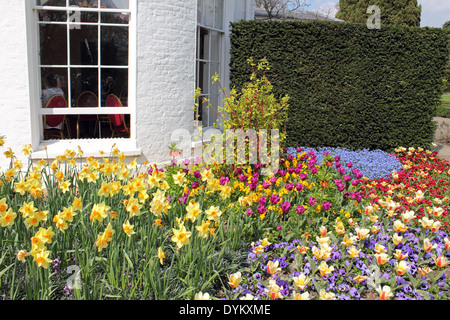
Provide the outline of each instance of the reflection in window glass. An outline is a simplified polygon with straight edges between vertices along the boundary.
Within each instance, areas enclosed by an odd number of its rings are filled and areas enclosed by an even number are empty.
[[[79,29],[75,28],[70,30],[70,50],[71,64],[76,65],[98,65],[98,26],[93,26],[81,25]]]
[[[71,99],[72,97],[71,106],[76,108],[78,98],[80,94],[86,91],[92,92],[98,97],[98,68],[71,68]]]
[[[129,22],[129,14],[127,13],[103,13],[105,12],[101,13],[101,22],[104,23],[124,24],[128,24]]]
[[[86,8],[98,8],[99,4],[98,0],[88,0],[90,1],[84,0],[70,0],[69,2],[69,6],[76,6]]]
[[[129,0],[101,0],[101,7],[104,8],[113,8],[124,9],[128,9],[129,7]]]
[[[42,107],[44,108],[51,97],[57,94],[61,94],[67,99],[68,88],[67,77],[67,68],[41,68],[41,97]]]
[[[66,5],[66,0],[37,0],[37,5],[44,6],[52,6],[65,7]]]
[[[102,68],[101,71],[101,105],[105,106],[107,96],[113,94],[119,99],[123,107],[128,107],[128,69],[118,69]]]
[[[123,66],[128,65],[128,27],[117,27],[101,26],[101,65],[110,65]]]
[[[44,10],[38,10],[39,21],[49,21],[62,22],[66,22],[67,20],[67,12],[65,11]]]
[[[39,24],[40,40],[40,56],[42,65],[67,65],[67,29],[65,25],[48,24]]]

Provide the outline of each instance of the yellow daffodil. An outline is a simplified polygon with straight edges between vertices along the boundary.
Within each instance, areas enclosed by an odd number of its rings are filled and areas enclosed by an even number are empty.
[[[17,252],[16,256],[17,260],[23,263],[27,262],[26,261],[26,257],[28,256],[28,252],[25,250],[21,250]]]
[[[195,227],[198,232],[198,236],[202,238],[206,238],[209,234],[210,221],[203,221],[201,225]]]
[[[3,228],[14,225],[14,222],[17,216],[17,214],[11,209],[13,208],[9,208],[7,211],[1,212],[0,213],[0,224]]]
[[[104,181],[103,180],[100,188],[97,193],[98,196],[103,197],[109,197],[111,194],[111,184]]]
[[[158,250],[157,256],[159,260],[161,265],[163,265],[163,259],[165,259],[165,254],[162,249],[163,248],[159,247]]]
[[[202,211],[200,208],[200,204],[199,203],[189,202],[189,203],[186,207],[187,215],[185,216],[193,222],[194,222],[199,218]]]
[[[34,261],[37,263],[38,267],[42,267],[45,269],[47,269],[52,260],[47,257],[50,255],[50,251],[43,249],[41,249],[34,254]]]
[[[140,204],[138,199],[133,198],[129,198],[126,206],[126,210],[129,214],[129,217],[130,219],[135,216],[140,216],[141,214],[142,205]]]
[[[174,234],[171,239],[172,241],[176,243],[177,247],[180,248],[184,245],[190,244],[189,243],[189,239],[191,235],[191,232],[186,230],[185,226],[182,223],[179,227],[179,229],[172,229],[173,234]]]
[[[95,219],[97,222],[102,222],[107,216],[110,209],[110,207],[108,206],[103,202],[99,204],[94,204],[89,218],[93,223]]]
[[[128,220],[121,226],[123,227],[123,231],[125,232],[128,237],[131,237],[131,235],[135,234],[134,229],[133,231],[134,225],[131,225],[129,221]]]
[[[205,211],[208,220],[218,221],[222,213],[222,212],[218,206],[212,206],[207,210]]]

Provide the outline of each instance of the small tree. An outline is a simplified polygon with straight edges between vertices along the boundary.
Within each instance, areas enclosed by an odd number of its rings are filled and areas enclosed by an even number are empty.
[[[252,69],[250,80],[239,92],[233,87],[228,94],[224,93],[223,106],[218,106],[217,112],[206,99],[202,99],[212,111],[215,112],[222,121],[214,124],[215,127],[221,127],[225,136],[227,130],[246,132],[250,130],[254,130],[257,136],[257,140],[264,139],[270,144],[272,142],[270,135],[264,136],[264,132],[270,133],[272,129],[279,130],[279,146],[282,146],[286,138],[286,125],[289,95],[286,95],[279,100],[274,95],[272,91],[273,86],[265,72],[270,70],[269,62],[265,59],[260,60],[258,64],[254,63],[252,59],[247,59]],[[213,83],[218,83],[221,91],[226,91],[220,85],[217,73],[213,78]],[[201,90],[199,87],[196,91],[194,99],[200,98]],[[246,152],[250,160],[249,150],[252,150],[253,145],[248,145]],[[245,138],[249,143],[249,139]]]
[[[302,10],[304,7],[309,6],[308,0],[256,0],[257,7],[264,9],[268,15],[268,20],[277,19],[283,19],[293,12]]]

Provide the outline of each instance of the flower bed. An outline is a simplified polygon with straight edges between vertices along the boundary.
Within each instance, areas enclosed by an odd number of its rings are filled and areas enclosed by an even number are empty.
[[[344,148],[339,148],[324,147],[320,148],[288,148],[287,153],[294,155],[302,150],[308,153],[312,151],[316,153],[318,163],[323,162],[323,155],[327,153],[333,157],[339,156],[341,162],[345,164],[351,162],[353,170],[355,168],[359,169],[362,174],[370,179],[379,179],[388,176],[394,171],[399,171],[403,168],[401,162],[393,155],[380,150],[372,150],[366,149],[354,151]]]
[[[261,165],[239,167],[217,166],[207,168],[198,164],[188,167],[188,163],[160,168],[132,161],[126,164],[124,155],[115,148],[101,159],[84,158],[82,153],[69,150],[52,162],[42,160],[25,166],[15,158],[10,148],[4,154],[11,159],[11,166],[2,174],[0,190],[1,293],[5,299],[205,299],[254,299],[362,299],[391,298],[446,299],[448,294],[448,280],[441,271],[446,270],[449,244],[444,230],[448,199],[448,163],[437,160],[434,153],[399,149],[399,159],[403,166],[400,171],[378,180],[363,179],[363,172],[337,156],[328,154],[319,155],[313,151],[284,154],[277,175],[261,176]],[[22,150],[27,156],[31,152],[28,146]]]

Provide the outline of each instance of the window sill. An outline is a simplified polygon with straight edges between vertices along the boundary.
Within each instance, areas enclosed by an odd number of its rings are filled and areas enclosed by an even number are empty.
[[[40,144],[33,152],[31,155],[32,159],[36,160],[45,159],[56,159],[56,156],[63,155],[66,150],[72,150],[78,153],[78,145],[83,152],[83,158],[93,157],[98,158],[102,157],[100,151],[106,153],[102,156],[109,156],[113,149],[114,144],[126,157],[136,157],[142,155],[142,149],[137,147],[136,141],[131,139],[82,139],[78,140],[74,139],[75,140],[50,140],[42,142]],[[47,150],[44,150],[46,146]]]

